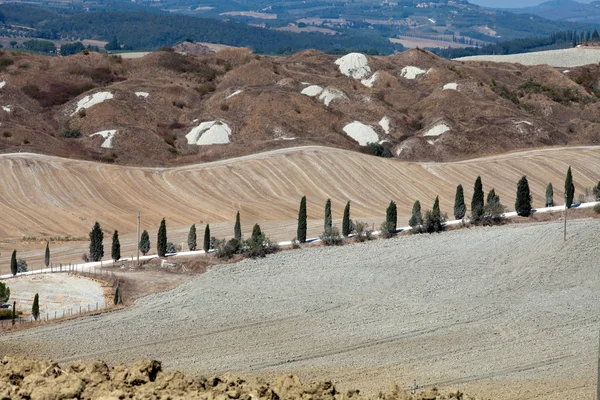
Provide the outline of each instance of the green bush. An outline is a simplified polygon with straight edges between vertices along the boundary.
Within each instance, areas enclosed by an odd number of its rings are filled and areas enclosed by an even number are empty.
[[[333,226],[334,227],[327,227],[324,231],[320,238],[323,243],[328,246],[335,245],[343,245],[343,239],[337,227]]]
[[[10,309],[1,309],[0,312],[0,320],[11,319],[12,317],[12,308]],[[17,311],[17,315],[21,315],[24,313],[21,311]]]
[[[385,221],[387,222],[383,222],[380,228],[380,234],[382,238],[390,238],[394,236],[396,228],[394,223],[390,221]]]

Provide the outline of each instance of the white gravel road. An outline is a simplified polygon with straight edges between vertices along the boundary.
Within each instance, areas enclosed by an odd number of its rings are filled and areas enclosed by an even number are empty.
[[[236,264],[219,266],[169,292],[143,297],[126,310],[6,335],[0,338],[0,354],[16,353],[62,361],[104,359],[110,362],[129,362],[142,358],[162,359],[166,366],[202,374],[231,371],[253,376],[293,371],[304,377],[329,377],[342,388],[357,387],[370,392],[393,380],[406,387],[416,378],[418,384],[457,387],[475,395],[498,399],[594,399],[596,360],[600,324],[599,223],[596,219],[570,222],[568,242],[563,241],[561,223],[511,225],[502,227],[465,229],[436,235],[409,236],[335,248],[317,248],[283,252],[261,260],[246,260]]]

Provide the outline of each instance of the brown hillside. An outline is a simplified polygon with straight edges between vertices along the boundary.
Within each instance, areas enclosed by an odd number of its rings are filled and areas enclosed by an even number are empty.
[[[95,53],[53,58],[5,51],[0,54],[0,81],[6,82],[0,89],[0,152],[28,151],[67,157],[132,165],[165,166],[215,160],[277,148],[319,145],[359,151],[360,144],[343,130],[353,120],[370,126],[380,140],[402,159],[414,161],[447,161],[532,147],[577,144],[596,144],[600,141],[599,106],[595,103],[600,72],[596,66],[580,67],[565,73],[551,67],[481,62],[467,63],[442,59],[426,51],[414,50],[387,57],[368,57],[372,88],[342,73],[335,62],[339,57],[308,50],[288,57],[261,57],[242,49],[227,49],[215,54],[186,55],[171,51],[156,52],[139,59],[127,59]],[[231,129],[228,144],[189,145],[186,136],[194,128],[207,121],[218,121]],[[338,97],[329,101],[300,93],[311,85],[317,85]],[[93,133],[116,130],[112,142],[101,148],[106,139]],[[425,134],[441,123],[449,129],[437,136]],[[87,97],[100,96],[87,108],[78,107]],[[417,68],[423,72],[411,79],[405,68]],[[385,116],[389,119],[389,134],[378,124]]]

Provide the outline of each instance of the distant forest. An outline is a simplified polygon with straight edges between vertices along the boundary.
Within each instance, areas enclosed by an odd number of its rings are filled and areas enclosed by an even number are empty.
[[[543,37],[519,39],[487,45],[479,47],[456,48],[440,49],[430,49],[435,53],[446,58],[454,58],[478,55],[501,55],[523,53],[536,51],[575,47],[579,44],[600,41],[600,36],[597,30],[592,31],[580,32],[568,30],[554,33],[547,37]]]
[[[65,38],[110,40],[116,37],[125,50],[153,50],[165,46],[170,46],[185,40],[226,44],[231,46],[248,47],[258,54],[286,54],[307,49],[315,49],[332,53],[344,53],[352,51],[358,51],[371,54],[390,54],[397,50],[403,50],[401,45],[391,43],[386,39],[373,35],[360,35],[348,34],[326,35],[319,33],[292,33],[253,27],[240,23],[178,15],[138,12],[118,12],[106,11],[64,14],[26,6],[11,4],[1,4],[0,11],[5,17],[5,23],[28,26],[37,29],[30,35],[40,38],[54,40]]]

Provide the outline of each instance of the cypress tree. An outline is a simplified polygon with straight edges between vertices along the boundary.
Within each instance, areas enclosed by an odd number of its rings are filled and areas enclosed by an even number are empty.
[[[103,258],[104,254],[103,239],[103,232],[98,222],[95,222],[92,230],[89,235],[90,239],[90,260],[95,262],[99,261]]]
[[[475,182],[474,187],[474,192],[473,197],[471,203],[471,216],[474,221],[479,221],[482,219],[484,212],[484,195],[481,178],[482,177],[478,176]]]
[[[418,228],[419,227],[423,224],[423,219],[421,209],[420,201],[418,199],[414,204],[412,210],[412,215],[409,221],[409,225],[414,229]]]
[[[307,225],[307,215],[306,200],[306,196],[303,196],[301,200],[300,205],[298,217],[297,240],[301,243],[306,243]]]
[[[565,182],[565,196],[566,206],[567,208],[571,208],[572,204],[573,204],[574,192],[575,191],[573,181],[571,169],[571,167],[569,166],[566,177]]]
[[[190,251],[196,251],[197,243],[197,241],[196,228],[194,223],[190,228],[188,235],[187,241],[188,247]]]
[[[241,225],[240,216],[240,212],[238,211],[236,215],[236,220],[234,228],[234,238],[237,240],[241,240],[242,236]]]
[[[515,209],[518,215],[526,217],[530,216],[532,207],[531,206],[531,196],[527,178],[526,176],[522,176],[518,183],[517,187],[517,191],[515,205]]]
[[[442,220],[440,208],[439,203],[439,196],[436,196],[432,210],[431,214],[430,229],[434,232],[441,232],[443,228],[442,224]]]
[[[36,321],[38,320],[39,316],[39,296],[37,292],[34,297],[32,308],[32,315]]]
[[[395,202],[391,201],[386,211],[386,222],[387,224],[391,224],[390,226],[392,230],[394,233],[397,227],[397,207]]]
[[[487,198],[486,203],[490,205],[501,202],[498,195],[496,195],[495,189],[492,188],[488,194]]]
[[[16,315],[16,301],[13,301],[12,314],[12,323],[13,327],[15,325]]]
[[[351,232],[350,231],[350,201],[348,201],[345,207],[343,215],[342,228],[342,235],[346,237],[348,237]]]
[[[211,242],[210,233],[210,228],[208,223],[205,229],[203,244],[203,249],[207,254],[210,249],[210,240]]]
[[[120,289],[120,285],[118,285],[115,290],[114,299],[113,298],[114,304],[114,305],[118,305],[119,301]]]
[[[115,230],[112,239],[111,255],[113,260],[118,261],[121,257],[120,248],[120,244],[117,230]]]
[[[324,226],[324,231],[331,230],[332,226],[331,202],[331,199],[327,199],[325,207]]]
[[[166,223],[164,218],[163,218],[160,224],[157,237],[157,252],[159,257],[163,257],[166,255],[167,249],[167,236]]]
[[[545,207],[552,207],[554,206],[553,195],[553,188],[552,183],[549,183],[546,188],[545,197]]]
[[[49,244],[47,241],[47,247],[46,245],[44,261],[46,267],[48,267],[50,263],[50,255]]]
[[[11,257],[11,265],[10,263],[11,268],[11,272],[13,275],[15,277],[18,271],[18,267],[16,254],[16,250],[14,250]]]
[[[596,201],[600,201],[600,180],[597,185],[594,189],[595,199]]]
[[[149,235],[147,231],[148,230],[144,230],[141,235],[140,243],[139,244],[139,248],[143,255],[145,255],[149,252],[151,245]]]
[[[454,205],[454,215],[457,220],[463,219],[466,213],[466,206],[464,200],[464,192],[463,188],[461,184],[457,186]]]
[[[252,234],[251,237],[252,241],[257,242],[261,242],[262,240],[262,232],[260,227],[259,224],[255,224],[253,228]]]

